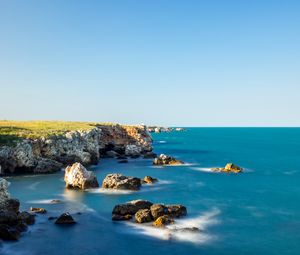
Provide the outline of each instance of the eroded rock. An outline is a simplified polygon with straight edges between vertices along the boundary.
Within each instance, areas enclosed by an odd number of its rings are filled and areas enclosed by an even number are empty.
[[[142,209],[138,210],[135,214],[135,219],[137,223],[141,223],[150,222],[153,220],[151,213],[152,212],[148,209]]]
[[[139,190],[141,186],[141,181],[139,178],[133,177],[128,177],[121,174],[108,174],[103,181],[102,186],[104,188],[112,189],[131,190]]]
[[[161,154],[161,155],[153,160],[153,164],[156,165],[180,165],[184,164],[184,162],[180,160],[178,160],[173,157],[163,154]]]
[[[243,171],[243,168],[240,167],[232,163],[227,163],[225,167],[223,168],[213,168],[212,171],[220,172],[235,173],[239,173]]]
[[[63,213],[63,214],[59,216],[55,222],[55,224],[61,224],[63,225],[67,224],[65,225],[75,224],[76,222],[73,218],[69,213]]]

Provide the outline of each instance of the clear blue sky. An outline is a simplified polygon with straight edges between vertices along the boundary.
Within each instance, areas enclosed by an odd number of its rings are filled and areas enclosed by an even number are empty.
[[[300,1],[228,0],[194,0],[136,0],[76,1],[56,0],[30,1],[0,0],[0,119],[31,119],[98,121],[108,121],[124,123],[139,123],[187,126],[300,126]]]

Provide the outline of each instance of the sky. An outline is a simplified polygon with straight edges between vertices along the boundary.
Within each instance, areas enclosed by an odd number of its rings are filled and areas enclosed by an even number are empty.
[[[100,0],[45,0],[41,1],[0,0],[0,119],[19,120],[56,120],[116,122],[130,124],[143,123],[151,125],[180,126],[300,126],[300,1],[236,0]]]

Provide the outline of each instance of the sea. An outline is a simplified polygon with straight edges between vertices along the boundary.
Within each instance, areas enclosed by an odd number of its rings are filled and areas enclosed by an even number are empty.
[[[19,199],[23,210],[28,210],[30,206],[46,208],[48,214],[36,216],[36,224],[30,227],[17,242],[1,242],[0,247],[0,255],[129,255],[137,254],[184,255],[226,255],[286,255],[300,255],[300,128],[187,128],[182,132],[177,132],[153,134],[154,153],[172,155],[186,163],[181,166],[167,166],[163,167],[153,166],[151,159],[129,159],[128,163],[119,164],[115,159],[101,159],[98,165],[89,167],[97,176],[100,183],[108,173],[116,173],[143,178],[146,174],[159,179],[158,183],[151,185],[144,185],[140,191],[108,191],[101,188],[87,191],[67,190],[63,180],[64,172],[46,175],[35,175],[17,176],[6,178],[10,183],[9,190],[12,196]],[[175,224],[163,229],[153,227],[148,224],[138,224],[131,222],[113,222],[110,217],[114,205],[137,199],[144,199],[157,203],[186,205],[188,216],[176,220]],[[59,226],[47,218],[57,216],[65,212],[70,212],[78,224],[70,226]],[[229,161],[244,168],[243,173],[233,174],[212,172],[211,168],[225,166]],[[199,231],[190,232],[181,229],[195,226]],[[59,199],[63,203],[53,204],[49,203],[54,199]]]

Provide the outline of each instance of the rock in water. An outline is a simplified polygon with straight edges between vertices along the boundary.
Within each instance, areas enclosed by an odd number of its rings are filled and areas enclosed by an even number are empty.
[[[185,206],[181,205],[166,205],[167,210],[168,212],[167,214],[172,217],[175,218],[181,217],[182,216],[186,216],[187,214],[187,210]]]
[[[141,223],[150,222],[153,220],[151,213],[152,212],[148,209],[141,209],[137,211],[135,215],[135,219],[137,223]]]
[[[145,176],[143,180],[142,179],[142,183],[145,183],[152,184],[158,181],[158,179],[154,178],[153,178],[150,176]]]
[[[158,217],[153,223],[154,226],[159,227],[165,227],[166,225],[173,224],[174,222],[174,220],[167,215],[163,215],[163,216]]]
[[[161,216],[166,215],[168,214],[168,210],[164,205],[160,204],[153,204],[150,208],[153,219],[155,220]]]
[[[227,163],[225,167],[223,168],[213,168],[212,171],[221,172],[226,172],[231,173],[229,172],[235,173],[239,173],[243,171],[243,168],[240,167],[232,163]]]
[[[139,190],[141,186],[141,179],[134,177],[128,177],[121,174],[108,174],[103,181],[102,187],[105,188],[113,189],[130,190]]]
[[[42,208],[37,208],[31,207],[30,210],[32,212],[40,214],[46,214],[47,213],[46,209]]]
[[[69,188],[76,188],[83,189],[95,188],[99,187],[99,184],[96,177],[92,171],[87,171],[85,167],[81,164],[79,163],[75,163],[71,166],[68,166],[65,170],[65,174],[64,179],[66,183],[66,187]]]
[[[124,204],[119,204],[114,207],[112,213],[112,220],[128,220],[140,210],[144,209],[148,209],[149,210],[152,204],[152,203],[146,200],[133,200],[135,201],[131,201]]]
[[[161,155],[153,160],[153,164],[156,165],[180,165],[184,164],[184,162],[176,159],[173,157],[163,154],[161,154]]]
[[[74,224],[76,223],[72,216],[68,213],[63,213],[63,214],[59,216],[57,220],[56,219],[55,224]]]

